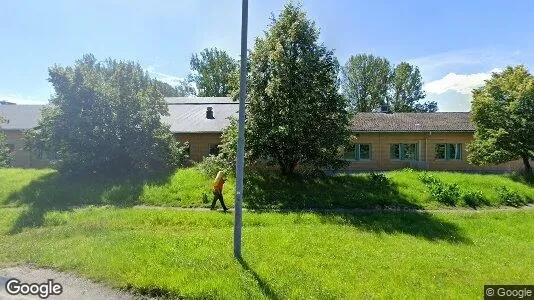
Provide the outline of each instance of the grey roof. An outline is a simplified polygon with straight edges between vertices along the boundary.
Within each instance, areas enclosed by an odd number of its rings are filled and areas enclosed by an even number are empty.
[[[169,104],[236,104],[239,102],[231,100],[231,97],[165,97],[166,102]]]
[[[351,128],[353,132],[472,132],[476,129],[470,119],[470,112],[439,112],[437,113],[357,113],[352,121]]]
[[[162,117],[162,121],[170,126],[171,131],[175,133],[190,133],[211,132],[215,133],[222,132],[223,129],[228,126],[231,117],[238,117],[239,104],[236,101],[231,103],[221,104],[208,103],[184,104],[174,104],[168,105],[169,113],[171,115]],[[212,107],[213,111],[214,119],[207,119],[206,116],[207,107]]]
[[[439,113],[358,113],[352,121],[351,129],[355,132],[471,132],[475,129],[470,120],[470,114],[466,112],[443,112]],[[238,102],[234,102],[228,97],[210,97],[180,98],[167,98],[170,116],[162,116],[162,121],[170,126],[171,131],[175,133],[198,133],[205,132],[220,133],[229,123],[229,117],[238,117]],[[36,127],[40,117],[41,109],[46,105],[0,105],[0,116],[9,121],[0,124],[3,130],[24,130]],[[206,119],[207,106],[213,108],[214,119]]]
[[[0,123],[0,127],[4,130],[23,130],[32,128],[36,127],[41,114],[41,109],[46,105],[0,105],[0,117],[4,119],[4,123]]]

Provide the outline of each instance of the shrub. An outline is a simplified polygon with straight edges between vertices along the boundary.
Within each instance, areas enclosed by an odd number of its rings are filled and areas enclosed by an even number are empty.
[[[486,199],[480,191],[468,191],[463,193],[462,192],[461,198],[466,205],[475,208],[483,205],[487,205],[488,203],[487,199]]]
[[[381,173],[373,173],[375,172],[371,173],[368,176],[372,184],[376,186],[385,186],[390,184],[390,181],[385,174]]]
[[[437,178],[433,175],[426,172],[422,172],[424,173],[419,174],[419,179],[429,188],[432,198],[438,202],[448,205],[452,206],[456,205],[460,198],[460,190],[457,184],[450,184],[443,182]]]
[[[197,168],[203,173],[211,177],[215,177],[219,171],[223,171],[228,175],[232,173],[232,169],[230,164],[221,156],[208,155],[210,156],[205,157],[202,161],[197,164]]]
[[[525,203],[525,202],[521,196],[515,191],[509,189],[505,186],[502,186],[497,189],[500,198],[501,204],[509,206],[518,207],[526,204]]]
[[[448,184],[440,182],[440,183],[434,185],[431,189],[431,193],[434,199],[439,202],[448,205],[455,206],[458,201],[460,197],[460,191],[457,184]]]
[[[440,182],[435,176],[425,171],[419,174],[418,177],[425,185],[432,185],[436,184]]]

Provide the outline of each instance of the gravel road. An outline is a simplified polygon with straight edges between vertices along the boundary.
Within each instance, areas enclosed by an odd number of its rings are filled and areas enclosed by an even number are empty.
[[[0,269],[0,300],[30,300],[41,299],[37,296],[29,295],[22,295],[12,296],[7,293],[6,288],[6,283],[9,279],[14,278],[18,279],[22,283],[46,283],[49,279],[53,279],[54,283],[59,283],[63,288],[63,293],[57,296],[53,295],[47,298],[51,300],[69,300],[73,299],[90,300],[118,300],[135,299],[135,297],[122,291],[116,290],[101,284],[70,274],[53,270],[34,268],[21,266]]]

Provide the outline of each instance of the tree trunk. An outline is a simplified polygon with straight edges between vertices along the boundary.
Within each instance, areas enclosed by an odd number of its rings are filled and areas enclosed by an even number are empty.
[[[522,155],[523,162],[525,169],[525,171],[527,175],[533,175],[533,171],[531,165],[530,166],[529,156],[527,155]]]

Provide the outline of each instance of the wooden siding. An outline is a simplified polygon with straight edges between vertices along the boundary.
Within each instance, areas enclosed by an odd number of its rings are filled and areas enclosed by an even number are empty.
[[[7,144],[11,144],[14,145],[13,160],[11,164],[13,167],[30,168],[43,168],[49,166],[49,161],[39,159],[37,154],[23,149],[24,147],[24,142],[23,138],[24,134],[21,130],[5,130],[4,132],[7,137]]]
[[[473,137],[472,133],[466,132],[458,133],[364,133],[354,134],[356,143],[365,144],[371,144],[371,160],[363,161],[351,161],[348,170],[388,170],[419,166],[434,170],[482,171],[506,171],[519,170],[523,168],[521,161],[515,161],[498,165],[480,166],[476,166],[468,163],[466,145],[472,141]],[[417,162],[413,163],[398,160],[390,159],[390,144],[418,144],[419,149]],[[462,149],[461,160],[440,160],[435,158],[435,148],[436,144],[462,144]]]
[[[184,142],[188,142],[190,151],[190,159],[194,161],[200,161],[204,157],[208,156],[209,154],[210,145],[217,145],[221,143],[221,133],[178,133],[174,135],[179,141]]]

